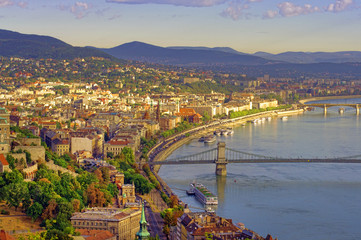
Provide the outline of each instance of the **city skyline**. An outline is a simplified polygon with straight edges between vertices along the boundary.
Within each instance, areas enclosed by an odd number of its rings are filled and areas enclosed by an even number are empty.
[[[108,48],[132,41],[139,41],[164,47],[171,46],[187,46],[230,47],[241,52],[252,53],[259,51],[274,53],[289,51],[303,51],[310,52],[323,51],[327,52],[344,51],[361,51],[359,40],[361,36],[361,32],[355,30],[361,23],[360,0],[328,0],[321,3],[314,3],[301,0],[297,1],[267,0],[140,0],[89,0],[75,1],[71,0],[61,1],[32,1],[0,0],[0,28],[28,34],[36,34],[52,36],[75,46],[90,46]]]

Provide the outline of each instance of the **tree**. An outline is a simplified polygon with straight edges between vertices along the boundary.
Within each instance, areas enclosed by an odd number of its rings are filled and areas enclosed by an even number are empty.
[[[43,207],[40,203],[36,202],[34,202],[26,211],[27,215],[29,215],[32,219],[34,221],[39,217],[40,217],[43,211]]]
[[[29,189],[28,191],[27,185],[23,182],[19,183],[12,183],[6,186],[2,189],[5,193],[5,197],[4,198],[10,206],[14,206],[17,211],[17,209],[21,204],[27,200],[30,200]]]
[[[208,122],[211,118],[206,110],[205,112],[204,110],[203,116],[203,120],[204,122]]]
[[[47,219],[51,219],[55,218],[57,213],[58,213],[58,204],[55,199],[51,199],[50,201],[49,199],[48,205],[42,214],[41,218],[45,220]]]

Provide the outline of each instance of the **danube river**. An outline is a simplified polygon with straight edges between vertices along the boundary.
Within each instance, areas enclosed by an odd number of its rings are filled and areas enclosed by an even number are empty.
[[[219,216],[233,219],[233,223],[242,222],[247,227],[265,236],[269,233],[281,240],[299,240],[303,239],[318,240],[358,240],[361,236],[361,164],[304,163],[284,164],[259,163],[259,164],[227,164],[228,174],[226,178],[216,177],[214,173],[216,165],[200,165],[162,166],[159,174],[183,201],[193,207],[192,211],[198,211],[203,206],[192,197],[186,195],[185,191],[193,180],[202,183],[219,196],[219,204],[216,211]],[[278,118],[254,125],[249,123],[245,126],[234,126],[234,136],[218,136],[217,141],[225,141],[228,148],[269,156],[316,158],[337,157],[361,155],[361,116],[356,116],[355,109],[351,108],[345,108],[345,112],[340,116],[337,107],[331,107],[325,117],[321,108],[299,115],[290,116],[286,122]],[[216,147],[216,143],[208,145],[194,140],[174,151],[170,158],[197,153]],[[318,101],[332,103],[361,103],[361,99],[348,99],[346,100]]]

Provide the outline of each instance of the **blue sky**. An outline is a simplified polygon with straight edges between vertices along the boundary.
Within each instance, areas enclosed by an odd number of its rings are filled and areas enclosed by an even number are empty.
[[[361,0],[284,1],[280,0],[77,0],[0,0],[0,28],[25,33],[29,33],[53,36],[75,46],[113,47],[131,41],[140,41],[161,46],[188,46],[231,47],[239,51],[249,53],[260,51],[275,53],[290,51],[325,51],[329,52],[338,51],[361,51]]]

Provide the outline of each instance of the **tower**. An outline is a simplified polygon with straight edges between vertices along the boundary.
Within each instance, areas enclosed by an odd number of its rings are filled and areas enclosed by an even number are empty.
[[[149,238],[150,234],[147,230],[147,222],[145,217],[144,204],[142,204],[142,206],[141,219],[139,223],[140,223],[140,229],[136,234],[139,240],[144,240]]]

